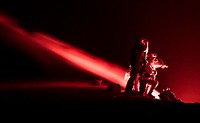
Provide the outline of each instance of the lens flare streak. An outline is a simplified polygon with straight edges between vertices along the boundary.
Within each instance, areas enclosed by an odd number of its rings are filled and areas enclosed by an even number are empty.
[[[69,44],[65,41],[59,40],[53,37],[43,33],[38,32],[30,33],[29,33],[18,26],[17,24],[13,23],[12,19],[2,16],[0,16],[0,27],[4,27],[0,30],[2,34],[2,35],[7,38],[12,40],[13,45],[17,47],[21,48],[29,52],[29,53],[37,58],[41,58],[38,51],[45,50],[52,52],[56,55],[57,55],[63,58],[67,64],[69,64],[79,69],[81,69],[95,75],[114,83],[119,84],[123,87],[125,87],[126,82],[124,79],[124,75],[126,72],[126,70],[119,66],[115,64],[110,63],[97,57],[92,56],[92,55]],[[155,91],[154,89],[153,94],[158,99],[159,99],[158,95],[159,93],[156,89]]]

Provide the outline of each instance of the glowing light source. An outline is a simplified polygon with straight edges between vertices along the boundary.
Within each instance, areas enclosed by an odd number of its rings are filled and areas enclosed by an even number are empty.
[[[35,54],[33,53],[37,52],[37,48],[44,49],[54,53],[54,54],[59,56],[64,59],[66,63],[83,70],[95,75],[99,76],[109,81],[120,85],[125,88],[126,81],[124,81],[124,75],[127,71],[115,64],[110,63],[97,57],[93,56],[92,55],[69,44],[61,40],[59,40],[53,37],[43,33],[37,32],[31,34],[21,28],[15,24],[9,19],[5,18],[4,16],[0,16],[0,26],[3,27],[1,30],[6,37],[13,40],[18,42],[13,42],[14,44],[31,52],[33,56],[39,57]],[[155,90],[154,89],[153,94],[158,100],[158,96],[159,92]]]

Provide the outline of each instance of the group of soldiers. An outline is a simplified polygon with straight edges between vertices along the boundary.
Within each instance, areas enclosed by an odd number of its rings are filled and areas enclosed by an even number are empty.
[[[125,78],[124,78],[127,82],[125,89],[125,93],[132,93],[132,92],[134,86],[134,90],[140,93],[144,96],[147,96],[155,98],[155,97],[156,96],[152,95],[153,91],[158,85],[159,83],[157,79],[156,80],[157,72],[157,68],[163,68],[161,69],[168,68],[168,66],[164,64],[164,63],[157,55],[157,53],[151,52],[149,50],[149,42],[146,38],[140,37],[136,39],[136,44],[132,47],[131,52],[130,63],[129,67],[129,71],[125,74]]]

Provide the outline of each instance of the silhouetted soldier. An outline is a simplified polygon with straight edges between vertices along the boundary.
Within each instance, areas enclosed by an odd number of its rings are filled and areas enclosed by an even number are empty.
[[[145,64],[146,60],[146,56],[148,52],[148,46],[149,42],[146,38],[140,37],[136,39],[136,44],[132,47],[131,52],[130,61],[131,69],[130,73],[130,77],[127,82],[124,93],[130,93],[132,92],[133,84],[134,83],[136,88],[138,86],[140,74],[143,68],[146,63]]]
[[[140,92],[145,96],[155,97],[152,94],[153,90],[157,87],[159,83],[156,79],[157,74],[157,70],[155,69],[159,68],[163,68],[161,69],[168,68],[168,66],[166,66],[160,58],[159,60],[156,53],[149,53],[147,56],[146,64],[143,72],[142,75],[140,83]],[[148,86],[149,85],[151,86]]]
[[[169,89],[171,88],[166,87],[164,88],[163,88],[162,92],[159,94],[160,100],[165,101],[172,101],[175,102],[173,101],[178,102],[182,102],[182,100],[176,97],[174,93]]]

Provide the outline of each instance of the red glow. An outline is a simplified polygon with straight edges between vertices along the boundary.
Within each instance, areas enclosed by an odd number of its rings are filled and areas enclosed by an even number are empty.
[[[40,33],[39,32],[31,34],[22,29],[15,24],[9,22],[12,22],[6,18],[2,16],[0,16],[0,26],[1,26],[5,27],[2,29],[6,37],[10,39],[10,37],[13,41],[17,41],[18,42],[13,42],[14,44],[15,45],[25,49],[26,51],[30,51],[30,53],[38,58],[41,56],[37,54],[37,49],[41,49],[50,51],[50,52],[63,58],[67,64],[73,65],[75,67],[79,69],[81,69],[90,73],[101,77],[114,83],[119,84],[123,87],[125,87],[126,82],[124,80],[124,75],[126,71],[126,70],[115,64],[110,63],[92,55],[87,53],[86,52],[68,44],[65,42],[57,39],[46,34]],[[158,94],[160,93],[155,90],[154,90],[153,94],[158,100]]]
[[[95,89],[106,89],[107,86],[106,85],[96,86],[93,85],[87,81],[71,81],[65,82],[61,81],[51,82],[46,82],[48,81],[44,82],[45,81],[36,82],[28,81],[30,82],[25,81],[27,82],[11,83],[6,83],[0,84],[0,90],[21,89],[26,89],[43,88],[78,88]]]
[[[55,53],[60,56],[66,60],[66,62],[70,62],[71,64],[72,65],[81,69],[83,69],[91,73],[101,77],[110,81],[121,85],[124,86],[124,82],[123,75],[125,70],[114,64],[109,63],[103,60],[93,56],[68,44],[64,43],[60,43],[63,41],[60,41],[57,39],[51,37],[44,34],[39,33],[35,33],[34,36],[36,40],[37,41],[43,46],[47,48],[51,51]]]

